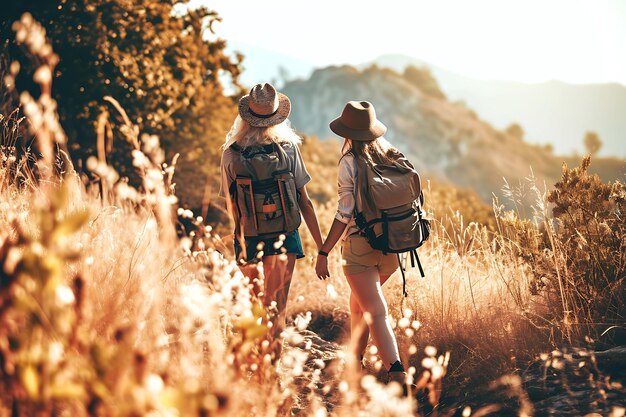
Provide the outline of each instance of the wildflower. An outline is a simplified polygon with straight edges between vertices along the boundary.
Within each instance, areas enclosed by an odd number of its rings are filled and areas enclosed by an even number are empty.
[[[161,393],[164,387],[164,383],[162,379],[159,375],[153,374],[149,374],[145,379],[144,384],[149,393],[156,394]]]
[[[133,166],[137,167],[138,168],[145,168],[149,167],[150,163],[150,162],[144,153],[139,150],[135,149],[133,150],[132,150],[131,154],[133,158]]]
[[[59,306],[64,306],[69,305],[74,303],[75,299],[74,293],[68,286],[64,285],[59,285],[55,292],[56,297],[56,301]]]
[[[52,75],[49,67],[47,66],[40,66],[35,72],[33,77],[34,81],[40,84],[45,84],[50,83],[52,79]]]
[[[12,61],[10,65],[10,72],[12,75],[16,75],[19,73],[20,69],[20,65],[19,61]]]
[[[298,314],[294,320],[296,327],[299,331],[304,331],[308,326],[312,318],[312,313],[309,311],[307,311],[306,314]]]
[[[431,357],[433,357],[437,354],[437,350],[435,347],[431,346],[427,346],[425,349],[426,356],[427,355]]]
[[[437,365],[437,361],[432,357],[427,357],[423,359],[421,363],[423,368],[427,369],[431,369],[433,368]]]
[[[58,342],[52,342],[48,349],[48,360],[52,365],[56,365],[60,363],[63,357],[64,353],[64,348],[62,343]]]
[[[328,284],[326,287],[326,291],[329,298],[334,300],[335,299],[338,297],[338,294],[335,288],[332,284]]]

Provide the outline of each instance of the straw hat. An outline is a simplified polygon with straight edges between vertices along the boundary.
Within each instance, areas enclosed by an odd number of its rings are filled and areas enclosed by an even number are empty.
[[[254,85],[249,94],[242,97],[239,101],[239,115],[252,126],[257,127],[267,127],[279,124],[288,118],[290,113],[291,105],[289,98],[283,94],[277,92],[275,88],[268,83]]]
[[[345,106],[341,115],[329,124],[331,130],[338,135],[342,137],[358,141],[371,141],[384,135],[387,129],[383,123],[376,119],[376,113],[373,105],[367,101],[350,101]]]

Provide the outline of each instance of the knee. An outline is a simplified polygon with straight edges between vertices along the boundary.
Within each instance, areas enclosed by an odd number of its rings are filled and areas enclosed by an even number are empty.
[[[386,303],[382,300],[372,300],[365,310],[374,320],[380,318],[386,318],[388,314],[388,309]]]
[[[358,302],[354,294],[351,294],[350,297],[350,309],[353,314],[355,313],[360,314],[362,313],[360,304]]]

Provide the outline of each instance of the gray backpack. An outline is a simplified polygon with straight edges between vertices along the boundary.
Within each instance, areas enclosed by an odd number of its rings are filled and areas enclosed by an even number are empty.
[[[289,234],[297,230],[301,222],[301,218],[295,181],[289,158],[282,146],[296,146],[294,145],[279,145],[275,143],[268,145],[243,148],[236,144],[230,146],[235,155],[233,166],[236,177],[229,189],[235,208],[235,220],[237,232],[245,237],[254,237],[271,239],[283,234]]]
[[[360,230],[360,234],[366,238],[372,248],[380,250],[384,253],[397,253],[403,279],[403,294],[407,297],[404,269],[400,260],[400,253],[409,253],[412,266],[418,265],[422,278],[425,275],[416,251],[428,238],[430,234],[430,220],[426,217],[423,209],[424,199],[419,175],[412,165],[405,157],[401,156],[391,164],[373,164],[362,160],[355,156],[357,168],[356,198],[358,203],[355,207],[355,223]],[[360,213],[356,208],[361,207]]]

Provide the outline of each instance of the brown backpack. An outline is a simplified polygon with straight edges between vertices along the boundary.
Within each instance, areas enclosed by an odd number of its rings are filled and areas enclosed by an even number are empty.
[[[357,171],[355,217],[356,224],[360,230],[360,234],[366,238],[372,248],[380,250],[384,253],[397,253],[403,279],[403,293],[407,297],[404,269],[400,260],[400,253],[408,253],[411,259],[412,266],[418,265],[422,278],[425,275],[416,250],[428,239],[430,232],[430,219],[426,218],[423,208],[424,198],[419,175],[410,162],[402,155],[391,164],[380,164],[367,162],[355,156]],[[362,207],[359,212],[356,207]]]
[[[283,146],[296,146],[294,145],[279,145],[275,143],[268,145],[243,148],[236,144],[229,146],[234,152],[233,168],[236,174],[236,178],[232,183],[229,189],[235,208],[235,222],[238,235],[242,233],[244,237],[275,238],[282,234],[288,234],[297,230],[301,223],[301,217],[296,186],[289,158]]]

